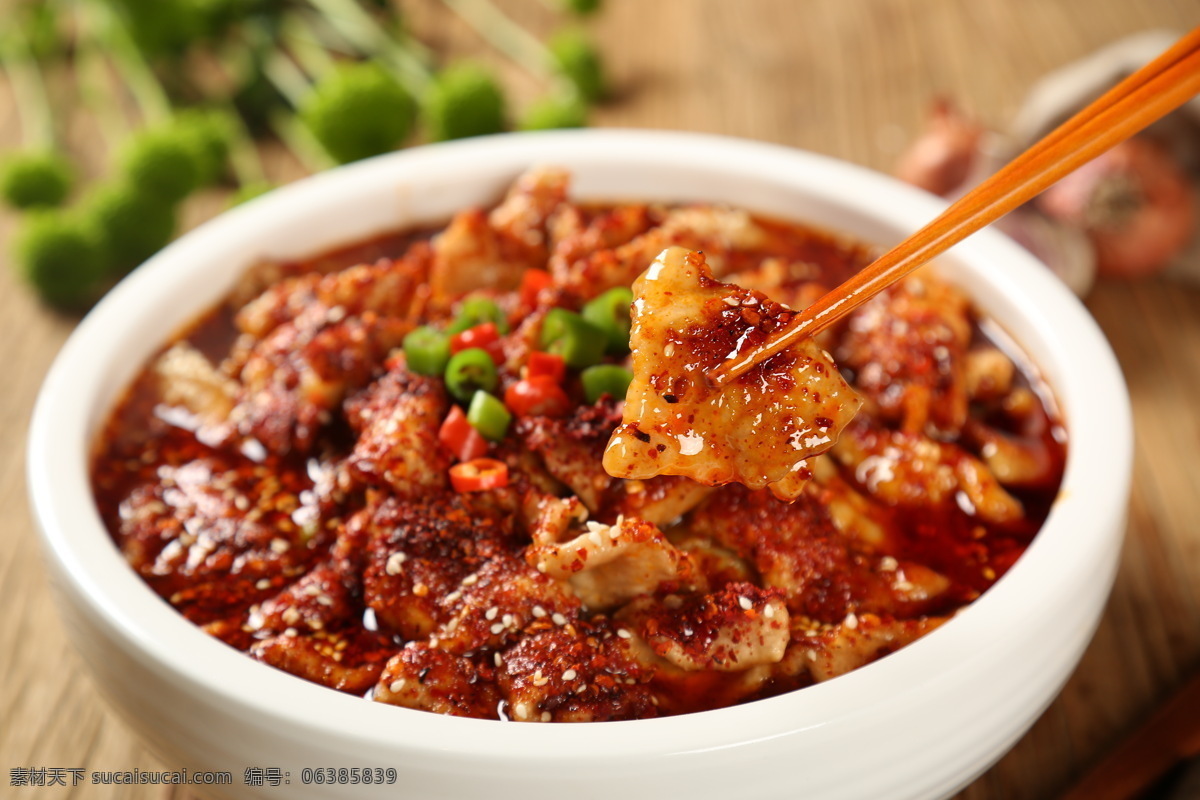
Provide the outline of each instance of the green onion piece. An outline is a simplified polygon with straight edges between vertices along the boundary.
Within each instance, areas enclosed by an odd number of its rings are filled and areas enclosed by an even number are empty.
[[[600,361],[608,344],[608,336],[605,330],[586,320],[580,315],[562,308],[554,308],[549,311],[543,321],[540,336],[540,344],[544,350],[561,356],[569,367],[579,369],[585,368]]]
[[[603,329],[608,337],[607,352],[611,354],[623,354],[629,352],[629,340],[631,325],[631,306],[633,298],[631,290],[624,287],[617,287],[608,291],[586,304],[581,313],[585,319]]]
[[[597,365],[584,370],[581,374],[581,379],[588,403],[595,403],[601,396],[608,394],[617,399],[624,399],[629,385],[634,377],[628,369],[618,365]]]
[[[509,327],[506,315],[493,300],[484,296],[477,295],[466,298],[462,303],[457,316],[453,323],[448,327],[447,332],[452,335],[487,322],[495,323],[498,333],[502,335],[509,333]]]
[[[452,356],[447,364],[444,376],[446,386],[451,395],[463,402],[471,400],[477,390],[491,391],[496,388],[498,381],[496,367],[490,355],[483,348],[468,348]]]
[[[403,344],[408,369],[417,374],[428,376],[441,376],[445,370],[450,359],[450,350],[449,337],[429,326],[423,326],[415,329],[405,336]]]
[[[477,390],[471,400],[467,414],[467,420],[484,438],[495,442],[503,439],[512,420],[512,416],[502,401],[485,391]]]

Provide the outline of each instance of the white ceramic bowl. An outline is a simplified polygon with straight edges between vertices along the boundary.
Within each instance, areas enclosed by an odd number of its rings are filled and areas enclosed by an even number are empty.
[[[569,167],[579,198],[718,201],[809,222],[880,243],[893,242],[935,216],[940,201],[888,178],[835,160],[769,145],[692,134],[598,130],[491,137],[411,150],[317,175],[224,215],[179,239],[121,284],[79,326],[49,373],[36,408],[29,440],[29,485],[50,568],[71,637],[114,707],[170,762],[192,770],[231,770],[231,796],[322,797],[719,797],[925,798],[949,795],[987,768],[1028,728],[1061,687],[1089,640],[1111,585],[1121,540],[1129,485],[1132,435],[1127,393],[1113,355],[1096,326],[1073,296],[1027,253],[996,233],[980,233],[942,258],[943,273],[967,290],[1030,353],[1054,389],[1070,432],[1062,495],[1034,543],[1007,576],[955,620],[893,655],[836,680],[775,698],[726,709],[665,719],[574,725],[511,724],[440,716],[368,702],[316,686],[258,663],[210,638],[162,603],[126,565],[100,523],[86,476],[89,445],[117,396],[152,352],[178,327],[219,300],[241,271],[258,258],[300,256],[400,225],[442,221],[461,206],[492,202],[516,173],[538,163]],[[394,787],[305,785],[302,770],[316,767],[394,767],[401,777]],[[291,784],[274,790],[241,786],[245,766],[282,768]]]

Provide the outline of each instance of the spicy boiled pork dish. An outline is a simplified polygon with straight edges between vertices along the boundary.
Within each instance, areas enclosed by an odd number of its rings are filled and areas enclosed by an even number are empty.
[[[836,677],[896,650],[948,621],[1008,570],[1036,535],[1058,491],[1065,438],[1041,383],[1002,336],[956,289],[922,269],[807,344],[770,361],[731,397],[717,400],[691,381],[729,346],[760,337],[870,261],[873,248],[800,225],[714,205],[576,203],[565,172],[541,168],[521,177],[493,209],[465,209],[443,228],[398,231],[296,262],[262,264],[250,270],[223,303],[164,346],[111,413],[94,448],[92,479],[101,516],[132,569],[185,618],[252,659],[339,691],[413,709],[468,717],[535,722],[635,719],[694,712],[762,699]]]

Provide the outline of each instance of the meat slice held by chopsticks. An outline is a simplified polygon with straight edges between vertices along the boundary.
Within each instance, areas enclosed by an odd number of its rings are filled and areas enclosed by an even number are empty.
[[[736,482],[754,488],[768,487],[783,500],[796,497],[807,476],[805,459],[828,450],[862,403],[837,370],[829,354],[811,340],[774,356],[719,390],[709,387],[706,372],[758,343],[788,322],[795,312],[758,293],[714,280],[702,254],[675,247],[666,249],[633,284],[631,346],[634,377],[627,394],[623,422],[614,433],[604,454],[604,467],[614,477],[644,479],[659,475],[683,475],[708,486]]]

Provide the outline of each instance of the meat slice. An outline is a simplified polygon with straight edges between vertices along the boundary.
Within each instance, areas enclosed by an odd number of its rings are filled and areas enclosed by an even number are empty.
[[[384,635],[360,629],[349,629],[341,632],[320,631],[307,635],[297,635],[286,633],[257,642],[250,649],[250,655],[258,660],[302,678],[327,687],[355,694],[363,693],[375,683],[387,660],[396,650],[396,645]]]
[[[683,475],[701,484],[716,485],[737,482],[756,489],[766,486],[786,500],[798,496],[805,475],[805,459],[828,450],[861,404],[828,355],[810,340],[774,356],[717,392],[707,385],[706,372],[760,342],[789,321],[794,313],[762,295],[714,280],[702,254],[671,247],[634,283],[631,341],[634,379],[627,392],[623,422],[613,435],[604,456],[604,467],[616,477],[644,479],[659,475]]]
[[[257,441],[268,453],[308,452],[349,391],[364,386],[391,349],[399,345],[412,325],[396,317],[384,317],[368,310],[360,316],[346,316],[344,311],[315,304],[294,320],[279,325],[264,339],[252,347],[239,374],[242,387],[224,430],[206,432],[213,439],[244,437]]]
[[[359,436],[345,465],[349,474],[365,484],[390,487],[398,496],[411,497],[425,492],[447,489],[448,483],[447,472],[453,461],[438,441],[438,430],[450,405],[442,380],[413,374],[401,367],[387,373],[346,403],[347,420]]]
[[[425,638],[453,616],[454,609],[445,607],[440,600],[460,587],[461,581],[490,560],[514,553],[520,548],[514,533],[513,519],[497,510],[472,504],[472,499],[457,494],[436,494],[409,501],[388,497],[376,503],[370,512],[368,555],[364,575],[365,603],[373,609],[378,621],[406,639]]]
[[[312,563],[319,553],[324,522],[310,479],[304,471],[272,458],[260,464],[238,455],[211,450],[195,441],[185,430],[173,429],[158,444],[158,452],[166,463],[145,470],[118,508],[116,538],[127,560],[157,592],[195,623],[206,624],[271,596]]]
[[[419,641],[409,643],[388,662],[374,690],[373,698],[378,701],[400,706],[447,715],[498,720],[502,696],[494,683],[494,669],[484,661],[451,654],[428,643]]]
[[[681,670],[735,672],[766,664],[774,664],[782,659],[790,639],[789,616],[781,591],[777,589],[762,589],[750,583],[728,584],[716,592],[705,594],[667,595],[664,599],[644,598],[629,604],[619,615],[620,622],[629,624],[657,655]]]
[[[500,656],[497,680],[506,698],[507,715],[515,721],[530,722],[568,721],[573,722],[635,719],[659,716],[657,701],[647,683],[653,676],[653,671],[642,667],[631,651],[627,631],[602,617],[587,623],[580,621],[559,625],[548,621],[541,630],[526,637]]]
[[[968,417],[967,353],[972,331],[969,299],[924,269],[889,288],[848,317],[846,334],[838,351],[839,360],[856,374],[856,387],[874,404],[881,419],[899,424],[905,432],[916,434],[928,432],[939,438],[957,437]]]

